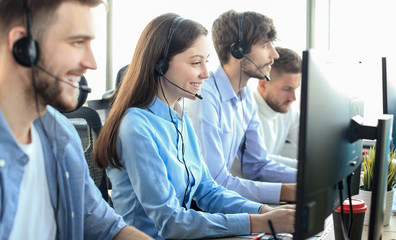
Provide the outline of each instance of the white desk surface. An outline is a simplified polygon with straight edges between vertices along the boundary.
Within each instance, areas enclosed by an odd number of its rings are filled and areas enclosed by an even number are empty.
[[[390,220],[390,224],[388,226],[384,226],[383,228],[383,232],[382,239],[385,240],[396,240],[396,216],[392,215]],[[331,240],[335,239],[334,230],[331,222],[331,226],[328,227],[328,234],[325,236],[316,238],[316,239],[321,240]],[[244,237],[227,237],[225,238],[214,238],[211,240],[245,240],[249,238]],[[368,238],[368,226],[364,224],[362,236],[362,240],[367,240]]]

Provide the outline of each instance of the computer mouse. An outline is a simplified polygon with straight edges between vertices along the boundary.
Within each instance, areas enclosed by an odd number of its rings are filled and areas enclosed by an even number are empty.
[[[276,240],[293,240],[293,235],[288,233],[280,233],[276,234]],[[274,236],[272,236],[267,239],[269,240],[275,240]]]

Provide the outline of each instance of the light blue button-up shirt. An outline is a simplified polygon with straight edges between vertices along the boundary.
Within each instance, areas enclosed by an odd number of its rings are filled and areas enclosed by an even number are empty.
[[[259,129],[262,127],[257,115],[257,106],[250,90],[248,86],[244,87],[239,94],[235,94],[230,82],[223,68],[220,66],[215,73],[211,73],[209,79],[205,80],[200,92],[204,100],[198,101],[186,100],[186,111],[192,122],[197,135],[201,143],[204,158],[212,176],[218,184],[235,191],[247,198],[254,201],[266,203],[279,203],[281,183],[292,183],[296,182],[296,169],[284,165],[276,162],[268,158],[266,149],[263,143],[263,137]],[[232,176],[229,171],[236,156],[241,160],[241,146],[246,132],[246,148],[242,160],[243,171],[247,179]]]
[[[45,135],[41,125],[37,119],[34,124],[39,133],[43,148],[45,167],[51,203],[57,215],[57,239],[112,239],[126,224],[103,199],[100,192],[90,177],[88,167],[84,155],[80,139],[73,125],[61,114],[52,108],[47,106],[47,113],[42,117],[42,121],[47,131],[48,139]],[[17,208],[24,168],[29,159],[19,146],[0,110],[0,240],[8,240],[14,221]],[[60,193],[57,197],[57,185]],[[52,152],[50,147],[52,144]]]
[[[147,109],[132,108],[128,109],[120,127],[117,148],[118,153],[124,167],[120,170],[112,168],[106,170],[112,183],[112,198],[116,212],[122,215],[125,221],[157,239],[174,238],[197,238],[221,236],[242,235],[249,234],[250,226],[248,213],[257,213],[261,204],[244,199],[239,195],[216,184],[203,161],[198,141],[188,118],[184,117],[180,118],[172,108],[171,112],[174,124],[171,119],[168,106],[156,97],[154,103]],[[183,143],[185,148],[184,157],[190,176],[190,183],[186,200],[187,210],[182,207],[184,194],[187,183],[187,173],[183,163],[182,148]],[[188,209],[193,198],[204,212]],[[183,138],[177,133],[174,122],[182,134]]]

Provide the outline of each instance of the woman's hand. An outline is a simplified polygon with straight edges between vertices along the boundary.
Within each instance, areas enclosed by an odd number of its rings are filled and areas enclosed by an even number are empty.
[[[295,205],[283,205],[276,207],[270,207],[266,205],[260,209],[267,212],[260,214],[251,214],[252,224],[252,232],[255,233],[265,232],[270,233],[271,231],[268,221],[271,220],[273,226],[276,233],[294,233],[295,213]]]

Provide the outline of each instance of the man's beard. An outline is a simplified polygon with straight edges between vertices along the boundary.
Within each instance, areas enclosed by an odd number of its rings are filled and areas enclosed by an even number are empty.
[[[35,68],[34,72],[35,82],[35,90],[39,103],[44,106],[49,105],[62,112],[72,111],[76,106],[76,102],[70,103],[66,102],[61,96],[62,89],[61,86],[62,83],[49,76],[45,73],[36,68]]]
[[[241,64],[241,68],[244,73],[250,78],[264,79],[265,77],[251,62],[246,59],[242,59]]]
[[[288,111],[290,107],[290,104],[287,108],[281,107],[284,105],[277,103],[278,102],[272,100],[272,98],[269,98],[265,100],[270,108],[272,108],[275,112],[284,113],[288,112]]]

